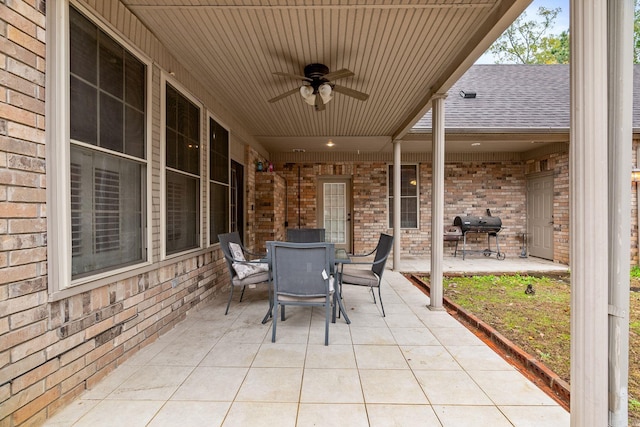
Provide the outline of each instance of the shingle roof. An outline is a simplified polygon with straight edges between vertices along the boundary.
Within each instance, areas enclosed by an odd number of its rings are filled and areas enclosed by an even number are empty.
[[[568,130],[570,123],[569,65],[478,64],[471,67],[449,91],[445,103],[445,127],[449,130],[475,130],[502,129],[506,131],[544,129]],[[431,110],[413,127],[414,133],[431,129]],[[635,96],[634,101],[634,128],[640,127],[640,96]],[[634,88],[640,85],[640,66],[636,65],[634,69]],[[464,98],[459,94],[461,90],[476,92],[476,98]],[[640,93],[640,89],[635,92]]]

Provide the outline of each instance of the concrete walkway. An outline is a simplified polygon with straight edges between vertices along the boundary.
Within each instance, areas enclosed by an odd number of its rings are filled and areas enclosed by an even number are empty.
[[[467,255],[464,260],[459,254],[457,257],[450,255],[445,256],[443,260],[443,273],[487,274],[518,273],[550,272],[559,273],[566,272],[570,269],[567,265],[555,263],[551,261],[533,257],[522,258],[509,256],[502,260],[496,259],[495,255],[491,257],[486,257],[481,254],[474,254],[472,255]],[[430,257],[403,256],[401,260],[401,271],[406,272],[430,272]],[[393,262],[390,257],[388,267],[393,268]]]
[[[88,391],[47,422],[47,426],[288,426],[415,426],[570,426],[570,415],[565,410],[444,311],[429,311],[428,298],[399,273],[387,269],[384,275],[382,293],[387,316],[383,317],[366,288],[345,286],[345,302],[352,324],[348,325],[341,319],[330,326],[330,346],[324,346],[324,319],[321,310],[297,307],[287,307],[287,321],[278,323],[277,342],[271,343],[271,324],[260,322],[267,308],[266,291],[248,290],[242,303],[233,302],[229,315],[224,316],[225,294],[194,312],[172,330],[125,362],[93,389]],[[532,271],[546,263],[533,259],[499,260],[482,258],[447,259],[448,272],[460,263],[470,271]],[[428,271],[428,266],[422,259],[403,261],[404,271]],[[498,270],[484,270],[499,265]]]

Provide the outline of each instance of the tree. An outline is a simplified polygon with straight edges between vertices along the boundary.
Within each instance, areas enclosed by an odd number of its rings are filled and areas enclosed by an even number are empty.
[[[558,38],[551,37],[548,39],[552,41],[551,52],[551,62],[546,62],[549,63],[568,64],[570,55],[569,35],[569,31],[565,30],[560,34]]]
[[[636,1],[635,5],[634,22],[634,63],[636,64],[640,63],[640,11],[639,4],[640,6],[640,1]]]
[[[544,64],[557,63],[568,63],[569,55],[569,34],[566,30],[559,36],[548,34],[561,8],[549,9],[540,6],[537,13],[539,19],[527,20],[526,12],[517,18],[514,22],[496,41],[489,49],[496,59],[496,63]]]

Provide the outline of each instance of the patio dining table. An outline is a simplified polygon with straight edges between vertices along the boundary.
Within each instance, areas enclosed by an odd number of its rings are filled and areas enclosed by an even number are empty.
[[[343,305],[341,293],[341,273],[343,265],[351,263],[351,259],[345,249],[341,248],[335,248],[334,259],[334,269],[332,272],[335,281],[334,284],[334,307],[332,323],[336,322],[335,305],[337,303],[340,311],[343,315],[346,323],[350,324],[351,322]],[[273,286],[270,278],[269,287],[269,306],[268,311],[261,322],[264,324],[271,318],[272,318],[274,305]],[[271,271],[271,261],[268,255],[266,257],[255,261],[256,262],[269,264],[269,268]]]

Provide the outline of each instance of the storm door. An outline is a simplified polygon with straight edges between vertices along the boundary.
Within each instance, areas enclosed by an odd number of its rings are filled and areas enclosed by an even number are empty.
[[[320,178],[318,182],[318,223],[321,228],[325,228],[325,241],[334,243],[338,247],[351,251],[352,247],[351,202],[351,180],[348,178]]]

